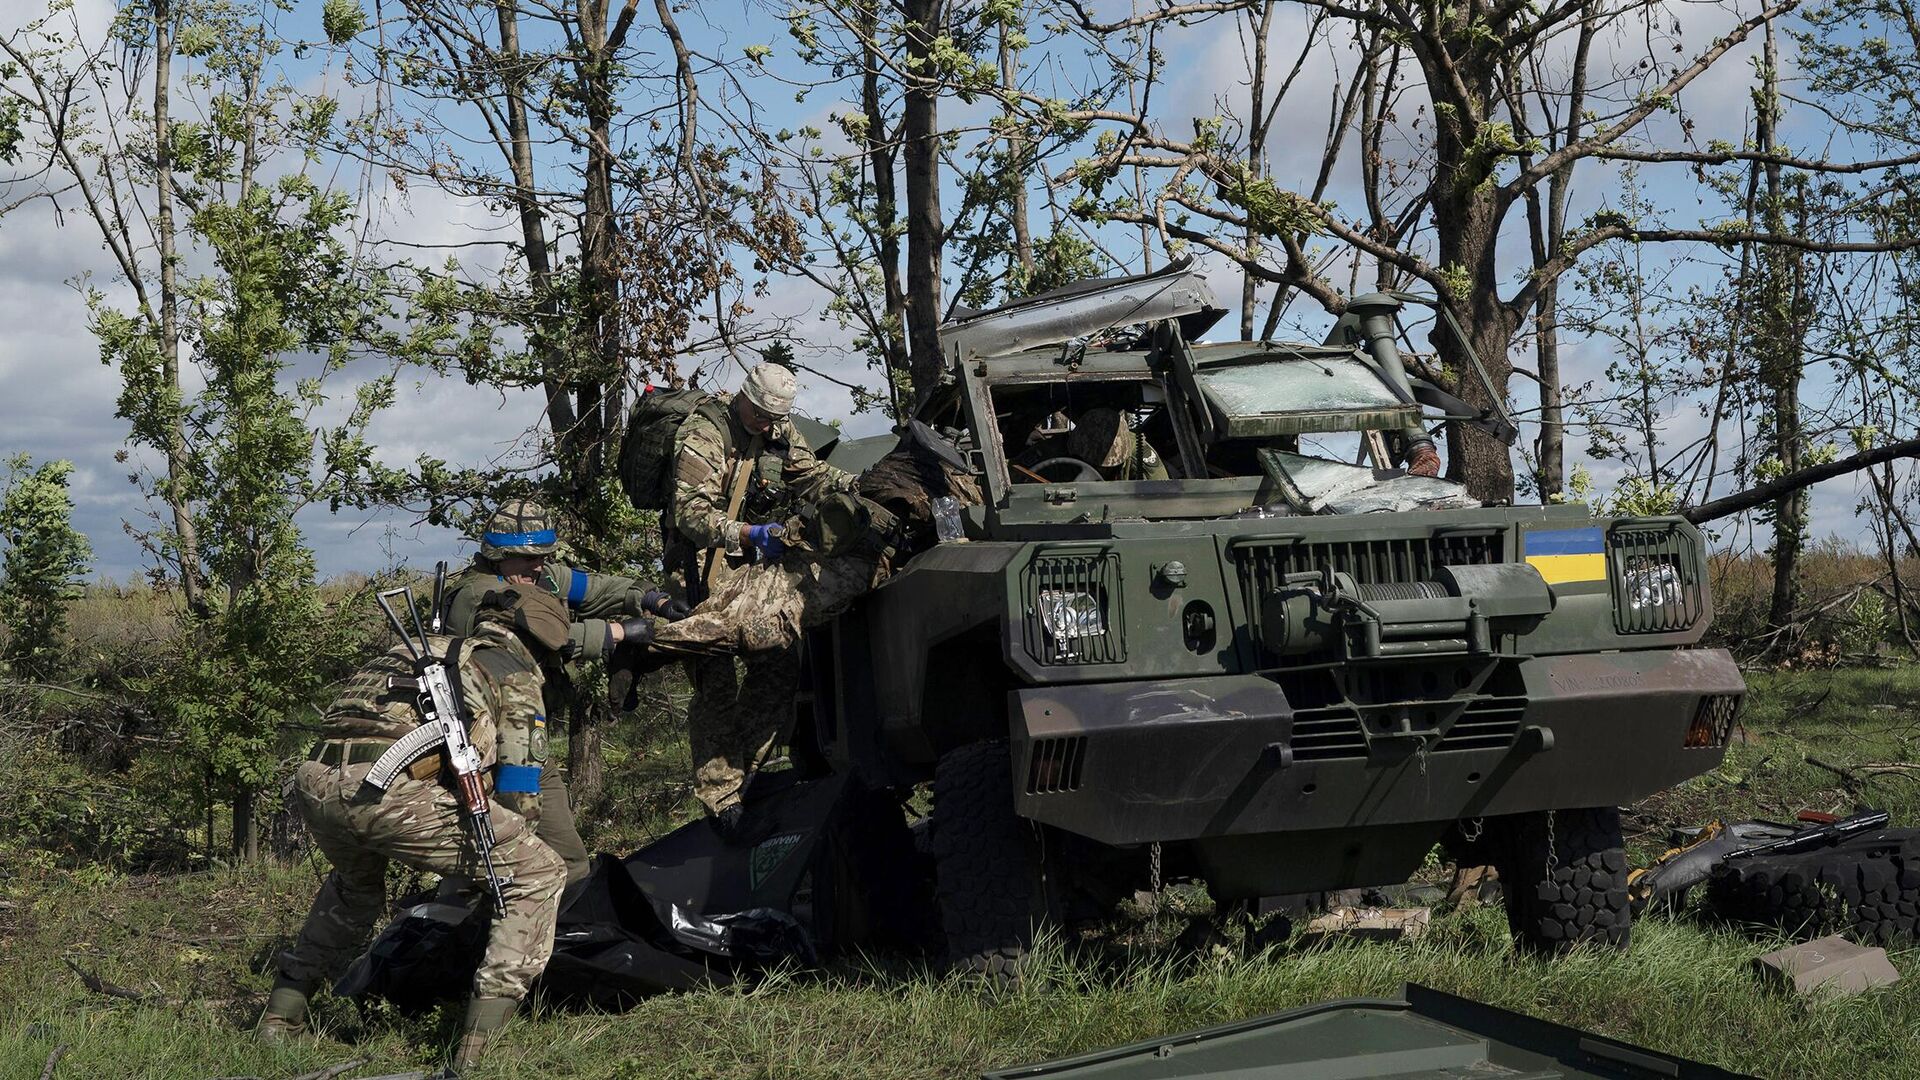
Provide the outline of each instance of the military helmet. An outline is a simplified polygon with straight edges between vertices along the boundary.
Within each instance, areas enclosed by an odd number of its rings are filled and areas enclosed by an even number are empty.
[[[775,419],[784,419],[792,409],[797,392],[797,383],[793,372],[785,366],[765,361],[751,369],[740,391],[760,412]]]
[[[1127,460],[1135,450],[1137,437],[1128,426],[1123,413],[1111,408],[1097,407],[1085,410],[1075,420],[1068,438],[1068,454],[1101,468],[1118,466]]]
[[[489,520],[481,539],[480,554],[489,560],[518,555],[525,556],[552,554],[557,548],[557,535],[553,515],[541,504],[532,500],[516,499],[504,503]]]

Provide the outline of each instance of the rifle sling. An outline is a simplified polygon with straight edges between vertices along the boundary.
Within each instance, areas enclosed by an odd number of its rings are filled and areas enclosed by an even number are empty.
[[[746,495],[747,486],[757,465],[762,439],[761,433],[754,433],[751,437],[745,452],[733,463],[729,478],[729,490],[726,520],[730,523],[737,521]],[[702,578],[703,587],[709,594],[713,587],[713,578],[718,561],[726,548],[723,544],[709,550]]]

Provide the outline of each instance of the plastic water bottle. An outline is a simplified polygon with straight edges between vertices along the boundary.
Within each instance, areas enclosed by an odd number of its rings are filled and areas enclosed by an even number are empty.
[[[965,532],[961,516],[961,506],[954,496],[939,496],[932,500],[932,511],[937,537],[940,542],[960,542],[965,540]]]

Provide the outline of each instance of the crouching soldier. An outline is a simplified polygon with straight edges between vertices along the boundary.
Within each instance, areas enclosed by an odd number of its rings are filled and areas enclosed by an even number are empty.
[[[423,723],[411,655],[402,644],[361,670],[323,717],[323,737],[294,775],[293,802],[310,833],[334,868],[316,897],[295,945],[280,958],[279,973],[256,1033],[266,1042],[304,1031],[309,998],[322,982],[338,976],[385,913],[388,860],[422,871],[480,879],[486,872],[462,815],[445,754],[436,749],[398,772],[384,791],[367,780],[384,753]],[[565,869],[562,859],[534,833],[541,813],[540,780],[547,758],[541,661],[566,647],[569,621],[563,603],[522,575],[514,575],[480,600],[471,637],[428,637],[431,654],[445,658],[464,708],[469,739],[491,788],[492,862],[503,912],[493,919],[451,1063],[455,1071],[474,1063],[491,1036],[506,1023],[550,957]]]
[[[613,660],[645,646],[653,634],[653,617],[676,618],[688,612],[684,602],[671,599],[666,592],[624,576],[588,573],[556,560],[558,537],[553,517],[543,505],[526,499],[505,502],[488,522],[473,562],[448,580],[442,614],[450,634],[473,634],[482,598],[508,581],[528,581],[564,601],[569,617],[565,646],[543,659],[545,716],[556,719],[570,714],[572,682],[565,665],[584,660]],[[568,885],[585,877],[590,869],[589,854],[577,829],[564,779],[557,767],[541,771],[541,809],[538,836],[566,862]]]

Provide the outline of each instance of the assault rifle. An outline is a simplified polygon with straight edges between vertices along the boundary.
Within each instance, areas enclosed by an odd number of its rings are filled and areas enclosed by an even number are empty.
[[[1714,819],[1690,839],[1664,853],[1649,866],[1632,870],[1628,877],[1629,900],[1636,913],[1655,900],[1678,896],[1693,886],[1706,882],[1716,868],[1728,862],[1761,856],[1799,853],[1837,844],[1854,835],[1884,828],[1890,819],[1886,811],[1864,811],[1848,818],[1822,823],[1810,828],[1756,821],[1729,823]]]
[[[454,790],[482,864],[496,916],[505,916],[503,885],[493,866],[492,853],[495,844],[481,754],[470,742],[461,699],[446,664],[455,658],[432,656],[430,638],[421,625],[410,586],[403,586],[378,592],[377,600],[411,656],[416,676],[410,679],[390,678],[388,688],[414,691],[424,723],[398,740],[375,762],[366,782],[384,792],[405,768],[435,749],[441,750],[455,781]],[[433,627],[439,629],[447,567],[443,561],[437,565],[433,601]],[[411,629],[398,615],[390,599],[402,597],[411,620]]]

